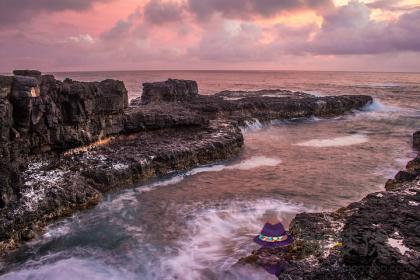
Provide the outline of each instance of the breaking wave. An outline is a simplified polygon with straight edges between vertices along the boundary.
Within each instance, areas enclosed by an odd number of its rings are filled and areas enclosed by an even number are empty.
[[[252,240],[259,232],[266,221],[282,221],[286,226],[296,214],[310,210],[302,205],[269,199],[262,199],[255,201],[233,201],[221,206],[208,208],[193,214],[186,228],[186,234],[177,245],[177,253],[162,260],[161,271],[171,279],[240,279],[244,279],[244,274],[232,267],[240,258],[245,256],[258,247]],[[267,278],[267,274],[263,272],[259,277]],[[249,279],[258,279],[248,275]],[[255,277],[258,271],[253,271]]]

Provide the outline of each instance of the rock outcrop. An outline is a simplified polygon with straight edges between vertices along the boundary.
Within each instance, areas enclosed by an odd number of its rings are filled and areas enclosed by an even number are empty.
[[[359,202],[353,203],[332,213],[306,213],[298,214],[290,225],[290,231],[296,242],[290,247],[281,249],[261,249],[254,252],[248,257],[241,260],[238,265],[263,265],[276,263],[286,268],[278,279],[414,279],[420,279],[420,221],[419,217],[420,203],[420,153],[416,158],[408,163],[406,172],[411,176],[398,175],[387,183],[387,191],[372,193]]]
[[[183,80],[170,79],[164,82],[150,83],[143,83],[143,93],[141,97],[141,103],[146,104],[154,102],[182,102],[189,101],[198,95],[198,86],[195,81]]]
[[[0,77],[1,94],[0,107],[0,113],[2,117],[2,122],[0,128],[2,140],[0,144],[0,154],[4,157],[13,159],[18,158],[20,154],[24,155],[44,153],[50,151],[60,151],[92,143],[108,135],[119,133],[124,129],[123,113],[128,104],[127,90],[122,82],[110,80],[89,83],[77,82],[68,79],[62,82],[56,80],[50,75],[43,75],[36,71],[15,71],[16,77]]]
[[[79,82],[70,80],[58,81],[51,75],[45,75],[33,70],[18,70],[13,77],[0,76],[0,252],[12,248],[21,242],[33,238],[50,221],[96,204],[100,201],[103,193],[150,179],[154,177],[163,176],[189,169],[196,166],[231,159],[239,153],[243,144],[243,137],[239,126],[249,120],[256,119],[267,120],[314,116],[332,116],[360,108],[370,103],[372,99],[368,96],[317,97],[303,93],[283,91],[256,92],[255,94],[235,93],[235,100],[228,100],[233,93],[226,92],[211,96],[199,96],[197,83],[193,81],[169,80],[165,82],[144,84],[143,98],[132,101],[132,106],[128,107],[127,91],[121,81],[107,80],[100,82]]]
[[[188,95],[188,98],[183,98],[184,102],[177,104],[191,111],[196,112],[211,119],[223,118],[238,122],[241,126],[247,122],[257,119],[262,122],[280,119],[285,119],[302,118],[314,116],[321,117],[330,117],[340,115],[355,109],[359,109],[369,104],[373,101],[371,97],[363,95],[317,97],[306,93],[283,90],[263,90],[254,92],[246,91],[224,91],[211,96],[195,95]],[[170,91],[166,88],[173,88],[166,85],[176,85],[172,79],[167,81],[159,83],[147,83],[147,92],[153,92],[157,96]],[[149,102],[150,97],[142,97],[130,101],[132,106],[141,106]],[[161,99],[156,99],[156,103]],[[180,86],[181,89],[186,86]],[[173,90],[177,92],[180,90]]]

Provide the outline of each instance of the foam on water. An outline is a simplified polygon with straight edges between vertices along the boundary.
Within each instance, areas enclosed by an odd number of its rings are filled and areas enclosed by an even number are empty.
[[[375,99],[372,103],[359,110],[353,112],[357,113],[349,118],[367,118],[375,120],[393,119],[397,120],[401,118],[401,116],[419,116],[419,112],[414,109],[396,106],[397,105],[386,104],[381,101]]]
[[[216,172],[224,170],[249,170],[261,167],[273,167],[279,165],[282,161],[277,158],[271,158],[263,156],[256,156],[251,158],[250,158],[233,165],[215,165],[206,167],[202,167],[196,168],[186,173],[186,175],[194,175],[205,172]]]
[[[355,134],[353,135],[345,136],[333,138],[325,139],[315,139],[307,141],[302,142],[295,144],[296,146],[311,147],[321,148],[336,147],[340,147],[347,146],[356,145],[368,142],[369,138],[365,135],[359,134]]]
[[[255,119],[251,120],[245,121],[245,126],[241,128],[242,133],[257,131],[262,129],[266,126],[265,125],[261,123],[258,119]]]
[[[407,110],[406,108],[403,108],[396,106],[382,103],[382,102],[376,99],[372,102],[372,103],[363,108],[362,111],[371,112],[373,111],[378,112],[389,112],[387,113],[394,112],[399,112]]]
[[[208,172],[219,172],[225,170],[250,170],[262,167],[274,167],[282,163],[281,159],[262,156],[256,156],[244,160],[234,164],[229,165],[221,164],[206,166],[195,168],[182,174],[178,174],[168,178],[144,185],[138,187],[133,189],[128,189],[119,194],[117,198],[111,200],[111,195],[98,207],[102,207],[110,209],[114,212],[120,212],[129,206],[133,207],[138,204],[138,195],[145,192],[151,191],[159,187],[174,185],[183,181],[186,177]]]
[[[171,256],[162,257],[160,271],[170,279],[219,279],[227,273],[232,278],[235,273],[231,271],[232,267],[240,258],[245,256],[258,247],[252,240],[259,232],[266,220],[274,220],[283,221],[286,225],[296,213],[309,210],[302,205],[269,199],[262,199],[255,201],[233,201],[223,206],[212,207],[193,213],[191,218],[187,225],[186,232],[177,245],[177,253]],[[267,273],[262,276],[267,277]]]
[[[0,278],[6,280],[11,279],[15,280],[26,279],[58,279],[62,280],[87,279],[95,280],[106,279],[137,279],[137,277],[131,272],[109,266],[103,263],[98,260],[84,259],[72,257],[72,258],[65,259],[52,263],[45,264],[41,266],[35,266],[18,271],[8,273]]]

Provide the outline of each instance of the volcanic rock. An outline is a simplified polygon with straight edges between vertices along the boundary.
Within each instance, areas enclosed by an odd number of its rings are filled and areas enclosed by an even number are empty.
[[[143,93],[141,97],[141,103],[146,104],[153,102],[182,102],[189,101],[198,95],[198,86],[195,81],[183,80],[170,79],[164,82],[150,83],[143,83]]]

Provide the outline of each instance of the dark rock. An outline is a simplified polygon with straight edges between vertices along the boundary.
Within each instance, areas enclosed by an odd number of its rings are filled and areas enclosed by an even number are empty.
[[[10,162],[2,159],[0,162],[0,208],[4,208],[11,202],[16,200],[20,197],[21,179],[19,173],[18,167]]]
[[[127,133],[167,128],[176,127],[203,126],[208,126],[209,120],[197,112],[192,111],[176,104],[166,103],[168,104],[163,104],[149,105],[141,108],[137,107],[130,108],[125,111],[124,122],[124,131]]]
[[[227,118],[238,121],[242,125],[248,121],[257,119],[262,122],[280,119],[288,119],[310,117],[314,116],[321,117],[330,117],[346,113],[352,110],[361,108],[369,104],[373,101],[371,97],[362,95],[317,97],[311,95],[286,91],[286,93],[281,92],[274,97],[266,97],[252,93],[250,97],[243,97],[232,100],[221,97],[221,95],[225,96],[226,92],[222,94],[218,94],[214,96],[199,96],[190,102],[185,104],[187,108],[201,112],[211,118]]]
[[[35,70],[14,70],[13,73],[16,76],[26,76],[33,77],[37,79],[40,79],[42,75],[43,74],[39,71]]]
[[[57,81],[52,75],[46,75],[39,78],[33,78],[38,73],[21,71],[15,71],[16,75],[10,85],[10,79],[0,77],[2,97],[0,101],[0,113],[3,121],[0,126],[1,135],[3,140],[0,144],[3,150],[10,149],[11,143],[6,144],[6,140],[19,145],[22,154],[35,154],[50,151],[63,150],[89,144],[109,135],[120,133],[124,128],[124,110],[128,105],[127,91],[121,81],[106,80],[101,82],[86,83],[67,80],[63,82]],[[11,135],[15,136],[12,140]]]
[[[415,148],[420,150],[420,131],[418,131],[414,133],[413,138],[413,145]]]
[[[271,90],[267,90],[249,91],[231,91],[227,90],[214,94],[217,96],[227,100],[239,100],[245,98],[253,98],[257,97],[272,98],[294,98],[292,99],[300,98],[304,98],[313,97],[315,96],[302,92],[295,92],[287,90],[275,89]]]
[[[143,92],[141,98],[142,104],[147,104],[153,102],[184,102],[189,101],[198,95],[198,86],[195,81],[183,80],[170,79],[164,82],[150,83],[143,83]]]
[[[39,81],[35,78],[27,76],[15,76],[14,79],[11,100],[14,108],[14,112],[13,116],[15,125],[18,129],[26,132],[30,129],[31,121],[31,117],[34,100],[40,96]]]
[[[22,198],[8,205],[0,211],[0,250],[27,237],[25,233],[29,229],[42,225],[56,218],[67,215],[79,209],[83,209],[99,202],[102,193],[130,186],[136,183],[159,176],[168,175],[200,165],[221,161],[236,156],[240,151],[243,144],[243,137],[239,128],[226,122],[215,122],[205,127],[188,127],[156,130],[121,136],[93,146],[68,151],[65,155],[48,158],[33,159],[22,173],[24,184],[20,189]]]
[[[1,76],[0,77],[0,134],[0,142],[4,142],[9,141],[10,137],[10,130],[13,125],[13,107],[10,101],[10,97],[12,92],[13,77]]]

